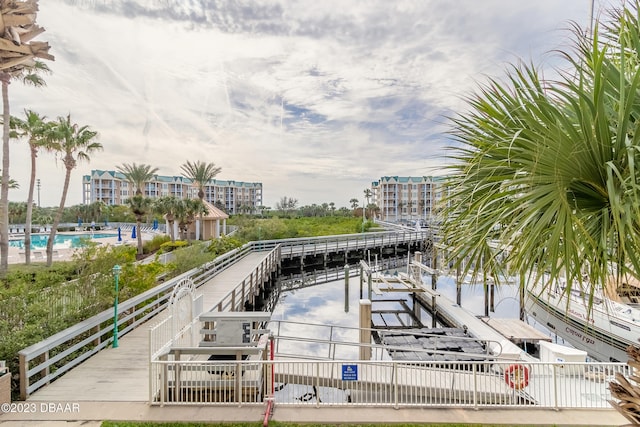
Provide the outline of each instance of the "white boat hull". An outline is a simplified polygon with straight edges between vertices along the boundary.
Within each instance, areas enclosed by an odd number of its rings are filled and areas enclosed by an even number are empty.
[[[628,358],[626,348],[630,345],[640,345],[640,311],[630,306],[609,301],[603,299],[594,304],[588,318],[586,306],[573,294],[567,303],[567,295],[559,292],[546,291],[541,293],[539,288],[528,289],[526,312],[551,331],[561,337],[575,347],[587,351],[590,357],[603,362],[627,362]]]

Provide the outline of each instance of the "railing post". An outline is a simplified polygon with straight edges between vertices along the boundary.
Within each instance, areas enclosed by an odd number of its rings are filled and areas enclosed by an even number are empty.
[[[320,361],[316,361],[315,363],[316,369],[316,376],[315,381],[316,385],[315,389],[317,394],[317,390],[319,390],[320,386],[320,363],[324,363]],[[316,393],[316,407],[320,407],[320,402]]]
[[[473,405],[474,409],[478,409],[477,394],[478,396],[478,386],[477,381],[478,383],[477,368],[477,364],[473,363],[473,393]]]
[[[556,410],[560,409],[559,408],[558,403],[558,394],[557,373],[557,364],[555,363],[553,364],[552,365],[552,374],[554,391],[553,398],[554,400],[553,405]]]
[[[398,370],[398,364],[395,362],[393,362],[393,366],[394,390],[394,408],[397,409],[399,408],[399,392],[398,387],[399,389]]]
[[[26,400],[29,395],[27,391],[29,384],[29,379],[27,376],[28,366],[28,362],[26,359],[26,355],[19,353],[19,364],[20,386],[20,400]]]

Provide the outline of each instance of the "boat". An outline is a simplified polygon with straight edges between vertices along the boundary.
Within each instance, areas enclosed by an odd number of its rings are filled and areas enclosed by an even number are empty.
[[[574,283],[568,291],[566,280],[562,279],[553,284],[539,280],[527,287],[526,312],[553,333],[562,338],[575,347],[586,351],[591,358],[603,362],[625,362],[629,359],[626,350],[631,345],[640,345],[640,285],[634,280],[625,281],[621,286],[615,287],[609,286],[606,292],[597,291],[593,294],[591,310],[588,303],[591,291],[587,281]]]

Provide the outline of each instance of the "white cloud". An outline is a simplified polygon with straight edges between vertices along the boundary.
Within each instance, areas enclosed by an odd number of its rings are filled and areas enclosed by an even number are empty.
[[[160,174],[177,175],[184,161],[202,159],[223,167],[219,178],[243,181],[263,181],[266,205],[273,205],[284,195],[298,198],[301,204],[332,202],[347,207],[349,199],[361,197],[363,189],[382,175],[429,175],[444,162],[446,117],[464,107],[461,99],[488,75],[501,76],[506,63],[521,58],[550,66],[555,62],[546,52],[557,47],[569,47],[566,29],[571,19],[586,26],[591,3],[583,0],[520,2],[510,0],[408,1],[224,1],[192,0],[188,1],[122,0],[85,2],[49,0],[40,2],[38,23],[47,29],[39,39],[49,41],[56,59],[46,89],[33,89],[14,83],[10,89],[12,113],[18,115],[27,107],[53,118],[71,113],[73,121],[97,129],[105,152],[95,154],[90,164],[81,164],[73,173],[67,205],[81,203],[81,177],[94,169],[112,169],[124,162],[147,163],[160,168]],[[38,158],[38,175],[42,180],[42,206],[58,205],[64,169],[44,152]],[[22,186],[10,192],[11,201],[25,200],[29,174],[28,150],[23,142],[12,144],[11,174]]]

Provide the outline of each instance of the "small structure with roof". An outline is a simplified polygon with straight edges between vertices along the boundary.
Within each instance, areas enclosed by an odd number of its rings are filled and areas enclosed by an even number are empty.
[[[213,238],[219,238],[222,234],[226,234],[226,219],[230,217],[226,213],[209,202],[205,200],[203,202],[206,208],[207,213],[202,216],[197,218],[195,222],[189,228],[188,233],[193,234],[203,240],[207,240]]]

